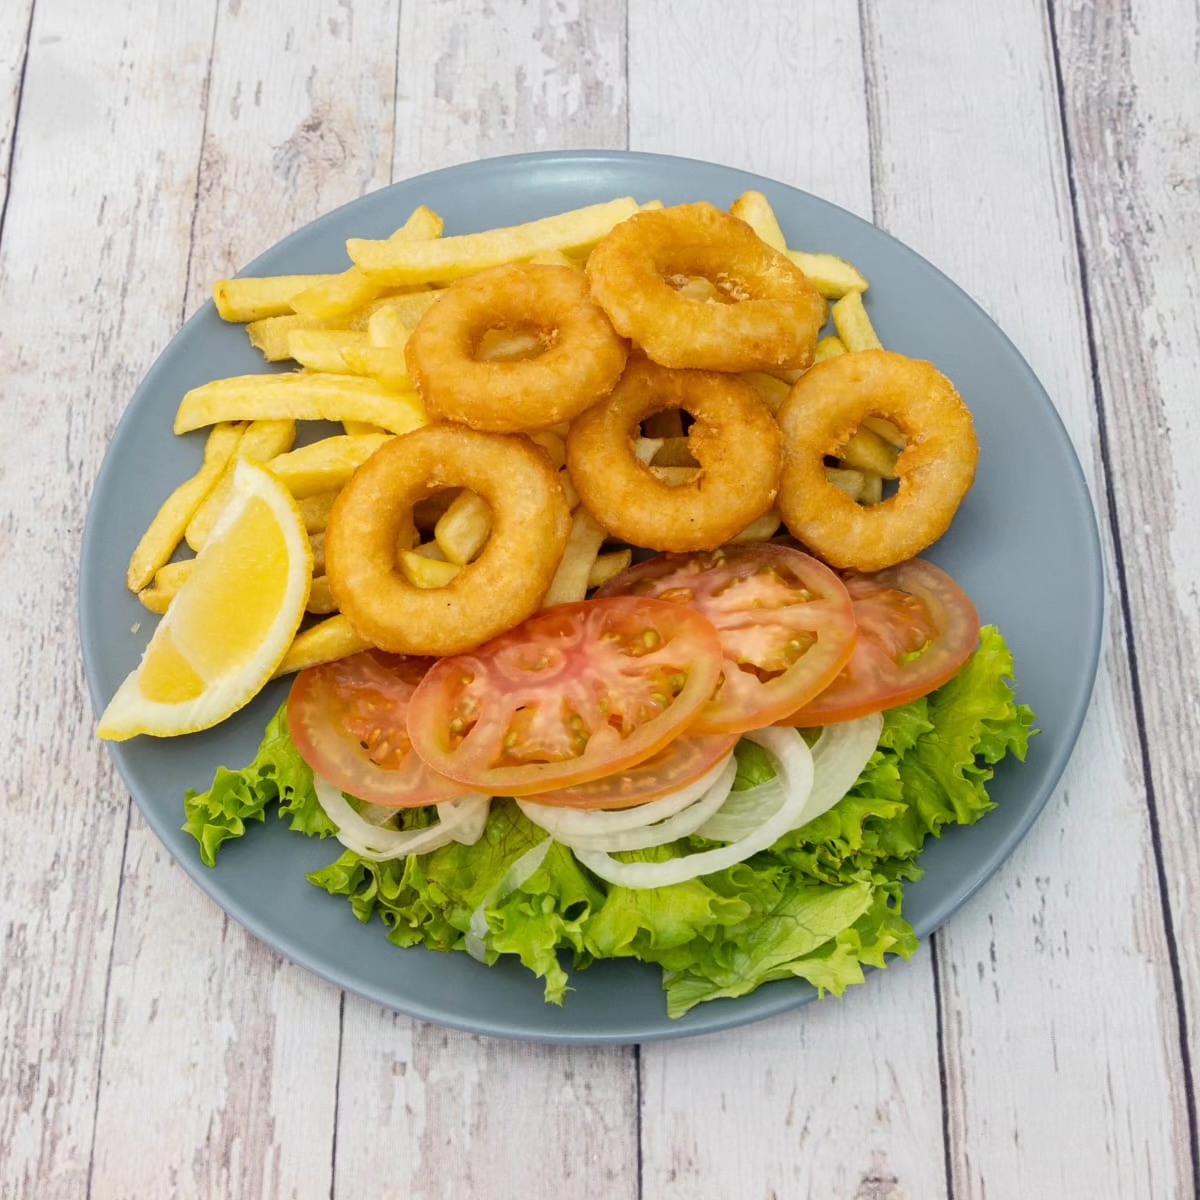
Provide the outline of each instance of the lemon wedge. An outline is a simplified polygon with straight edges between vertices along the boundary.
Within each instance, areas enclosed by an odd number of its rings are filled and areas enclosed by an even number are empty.
[[[265,468],[244,458],[237,462],[230,499],[195,562],[195,566],[159,624],[137,668],[125,679],[100,718],[98,735],[117,742],[137,735],[174,736],[212,727],[249,702],[269,680],[285,656],[305,612],[312,570],[312,554],[301,513],[288,488]]]

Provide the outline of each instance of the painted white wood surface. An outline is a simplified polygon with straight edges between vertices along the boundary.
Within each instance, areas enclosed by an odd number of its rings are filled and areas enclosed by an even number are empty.
[[[1056,4],[1055,15],[1073,173],[1091,309],[1095,364],[1114,478],[1113,505],[1121,534],[1122,564],[1137,664],[1138,714],[1148,734],[1148,762],[1169,902],[1175,930],[1191,1064],[1200,1052],[1200,951],[1194,916],[1200,903],[1200,541],[1200,406],[1194,365],[1200,358],[1200,12],[1192,4],[1129,4],[1106,14],[1075,2]]]
[[[1174,999],[1154,870],[1121,628],[1124,617],[1109,573],[1111,611],[1105,661],[1085,731],[1064,783],[1034,832],[982,894],[939,935],[951,1138],[949,1150],[954,1196],[1071,1194],[1111,1197],[1182,1194],[1190,1175]],[[936,43],[892,6],[876,6],[865,30],[869,81],[876,117],[875,158],[879,222],[944,269],[980,300],[1030,359],[1068,426],[1096,495],[1104,488],[1052,61],[1043,8],[1035,2],[974,6],[970,22],[953,19],[960,6],[940,0],[924,10],[939,33]],[[1063,1155],[1062,1113],[1072,1113],[1072,1153]],[[970,106],[947,105],[946,96],[970,94]]]
[[[0,1012],[0,1196],[345,1196],[391,1190],[411,1196],[1182,1196],[1194,1193],[1194,1099],[1187,1097],[1179,1012],[1189,1013],[1194,1051],[1200,968],[1191,928],[1200,862],[1196,841],[1196,407],[1196,15],[1186,4],[1040,2],[838,6],[545,0],[530,3],[232,0],[192,5],[18,0],[0,11],[0,173],[15,150],[0,240],[0,399],[9,435],[0,444],[0,545],[11,582],[0,593],[0,677],[27,681],[0,706],[0,734],[9,748],[2,821]],[[937,973],[929,949],[846,1000],[719,1036],[634,1051],[524,1047],[447,1032],[378,1009],[293,969],[230,923],[165,859],[99,749],[72,643],[77,545],[88,493],[113,425],[147,364],[220,275],[315,215],[387,180],[483,155],[570,146],[633,146],[757,169],[877,219],[966,285],[1011,334],[1055,396],[1099,497],[1111,482],[1119,551],[1101,682],[1079,753],[1049,810],[1007,867],[937,938]],[[1148,817],[1142,741],[1161,838]],[[1169,886],[1159,895],[1156,848]]]

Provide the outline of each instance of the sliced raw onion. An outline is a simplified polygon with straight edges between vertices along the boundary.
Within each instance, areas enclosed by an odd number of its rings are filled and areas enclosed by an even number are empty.
[[[509,867],[497,885],[490,890],[472,913],[465,939],[465,948],[472,957],[482,962],[486,961],[486,939],[489,929],[487,922],[487,909],[524,884],[534,875],[546,857],[554,841],[552,837],[547,837],[520,856]]]
[[[812,791],[803,816],[803,824],[816,819],[840,801],[854,786],[877,748],[884,723],[882,713],[876,713],[852,721],[825,726],[813,747],[814,779]]]
[[[725,869],[767,848],[792,828],[805,809],[812,788],[813,768],[812,755],[800,734],[795,729],[776,727],[746,733],[746,737],[768,751],[776,759],[779,803],[775,811],[758,825],[752,832],[728,845],[660,862],[620,862],[602,851],[575,850],[576,859],[594,873],[609,882],[632,889],[643,889],[667,886]]]
[[[559,839],[573,850],[594,850],[610,852],[645,849],[670,843],[693,833],[716,812],[728,797],[736,772],[736,763],[731,754],[726,761],[720,773],[705,792],[684,809],[665,819],[636,828],[609,833],[590,833],[567,836],[559,835]]]
[[[882,715],[873,714],[854,721],[825,727],[811,749],[814,770],[812,790],[805,808],[792,828],[800,828],[830,809],[853,787],[877,746],[883,723]],[[778,798],[775,779],[748,789],[731,793],[725,805],[696,831],[697,835],[715,841],[733,842],[751,832],[778,807]]]
[[[638,806],[619,810],[582,810],[536,803],[536,798],[517,799],[516,803],[527,818],[560,840],[598,837],[641,828],[677,814],[702,797],[719,777],[732,758],[732,754],[719,762],[699,778],[671,793]]]
[[[385,829],[361,816],[348,802],[339,788],[314,774],[314,786],[318,802],[336,829],[335,835],[341,844],[368,860],[383,861],[431,851],[461,838],[469,844],[477,840],[487,819],[491,797],[471,794],[436,806],[439,818],[438,823],[422,829],[400,830]]]

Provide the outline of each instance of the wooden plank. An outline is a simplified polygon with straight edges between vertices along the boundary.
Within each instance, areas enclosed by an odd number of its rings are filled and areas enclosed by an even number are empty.
[[[337,1144],[336,1197],[371,1196],[380,1179],[387,1179],[399,1194],[429,1200],[492,1196],[548,1200],[567,1195],[597,1195],[613,1200],[637,1195],[634,1133],[637,1093],[629,1052],[619,1048],[546,1047],[471,1036],[418,1023],[348,995],[346,1002]]]
[[[939,937],[950,1113],[950,1158],[954,1196],[1021,1195],[1183,1195],[1190,1178],[1173,993],[1144,798],[1118,603],[1114,603],[1093,710],[1063,785],[1020,852]],[[865,35],[873,109],[877,212],[888,229],[939,264],[983,302],[1024,351],[1056,401],[1083,459],[1095,495],[1105,493],[1049,41],[1041,4],[974,5],[968,21],[953,0],[941,0],[914,15],[882,4],[871,8]],[[970,104],[946,103],[951,96],[970,96]]]
[[[853,5],[820,6],[791,4],[777,0],[755,4],[753,19],[713,0],[631,6],[629,30],[630,148],[709,160],[752,171],[811,192],[870,219],[869,141],[857,13]]]
[[[1200,844],[1196,832],[1196,798],[1200,793],[1200,615],[1196,606],[1200,587],[1200,438],[1194,365],[1200,358],[1200,264],[1196,232],[1200,225],[1200,190],[1197,186],[1196,147],[1200,142],[1200,111],[1195,101],[1200,64],[1200,16],[1194,4],[1177,2],[1096,7],[1072,2],[1053,5],[1077,213],[1092,314],[1091,339],[1106,425],[1107,449],[1114,480],[1114,517],[1122,534],[1121,574],[1137,661],[1138,713],[1149,746],[1150,798],[1159,833],[1158,849],[1170,899],[1192,1087],[1200,1040],[1200,947],[1192,930],[1192,916],[1200,905]],[[1193,1169],[1200,1179],[1193,1095],[1190,1132]]]
[[[633,1053],[620,1049],[574,1049],[490,1041],[409,1020],[349,996],[345,1004],[338,1112],[335,1196],[373,1195],[380,1179],[423,1200],[474,1195],[521,1196],[534,1200],[585,1193],[617,1198],[637,1195],[636,1076]],[[500,6],[475,1],[401,6],[395,172],[400,177],[489,154],[579,145],[619,147],[624,145],[624,5],[604,3]]]
[[[861,992],[730,1034],[691,1042],[647,1046],[642,1050],[644,1194],[671,1200],[707,1195],[933,1197],[945,1194],[935,997],[927,947],[911,965],[874,978]],[[857,12],[853,5],[812,8],[780,2],[757,4],[752,22],[738,8],[713,1],[632,6],[630,16],[630,137],[632,148],[680,153],[738,166],[795,184],[868,216],[871,211],[868,135]]]
[[[179,1196],[306,1196],[329,1193],[340,1029],[340,992],[286,962],[230,921],[181,878],[152,834],[135,815],[129,838],[106,1025],[104,1078],[98,1108],[93,1187],[96,1195]],[[383,6],[337,7],[308,0],[286,6],[222,3],[214,29],[207,103],[194,106],[195,137],[203,118],[205,134],[194,214],[187,301],[189,311],[206,299],[213,279],[236,269],[293,228],[389,179],[396,17]],[[181,288],[169,309],[180,312]],[[187,253],[187,225],[180,246]]]
[[[9,191],[10,169],[14,147],[14,136],[26,66],[34,0],[21,0],[15,3],[10,1],[0,12],[0,213],[3,213]]]
[[[199,150],[199,124],[188,105],[202,94],[213,10],[202,4],[166,7],[152,23],[125,4],[98,4],[83,11],[69,0],[40,0],[33,28],[0,257],[0,376],[4,381],[5,437],[0,440],[0,527],[6,583],[0,605],[0,677],[8,681],[13,702],[0,710],[0,739],[5,747],[3,948],[0,995],[6,1030],[0,1053],[0,1195],[74,1198],[86,1194],[98,1078],[102,1063],[105,999],[129,799],[98,743],[74,640],[79,533],[100,458],[141,371],[174,330],[186,273],[187,237]],[[22,5],[5,5],[0,25],[9,30]]]
[[[625,145],[625,0],[559,0],[555,3],[494,4],[483,0],[429,0],[420,4],[401,4],[401,30],[396,101],[395,177],[399,179],[442,166],[501,154],[580,147],[613,148]]]

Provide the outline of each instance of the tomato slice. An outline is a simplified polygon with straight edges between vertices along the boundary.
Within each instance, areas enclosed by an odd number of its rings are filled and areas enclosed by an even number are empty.
[[[798,550],[775,544],[731,545],[715,551],[655,557],[624,572],[600,588],[600,595],[635,594],[686,605],[705,616],[717,629],[724,654],[720,689],[691,726],[692,733],[736,733],[768,725],[805,705],[832,682],[850,658],[856,630],[849,594],[836,574],[814,558]]]
[[[348,794],[372,803],[399,808],[437,804],[460,796],[468,789],[437,774],[412,751],[407,729],[407,714],[413,694],[432,661],[371,650],[301,671],[293,684],[287,706],[289,730],[301,756],[316,773]]]
[[[408,729],[415,750],[436,771],[484,793],[524,796],[598,779],[650,758],[686,729],[714,689],[720,674],[720,646],[715,629],[701,615],[680,606],[632,596],[552,606],[474,651],[437,661],[418,687],[409,708]]]
[[[656,755],[627,769],[587,782],[556,790],[536,793],[528,798],[540,804],[580,809],[623,809],[643,804],[685,787],[709,771],[733,749],[739,739],[737,735],[689,736],[675,739]]]
[[[978,646],[979,618],[972,602],[950,576],[927,561],[915,559],[873,574],[848,573],[844,579],[852,601],[859,632],[851,659],[836,680],[810,704],[778,723],[801,727],[813,727],[856,719],[861,716],[906,704],[936,689],[954,676]]]

